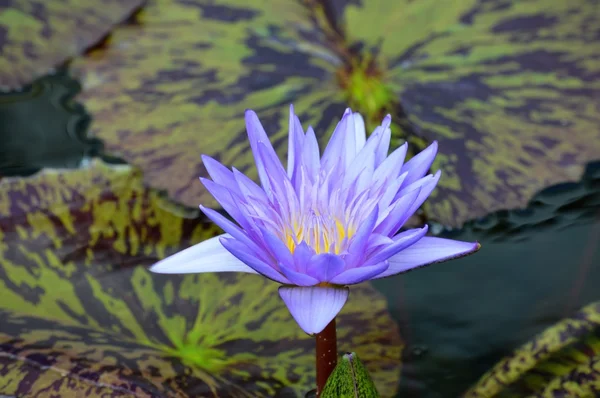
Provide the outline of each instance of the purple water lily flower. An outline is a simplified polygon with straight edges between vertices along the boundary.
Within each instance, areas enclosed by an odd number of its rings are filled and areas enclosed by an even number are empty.
[[[245,115],[248,135],[262,187],[234,168],[230,170],[211,157],[203,156],[203,162],[212,180],[200,178],[204,185],[236,223],[213,210],[199,206],[205,215],[225,231],[223,235],[207,240],[163,260],[152,266],[149,270],[159,273],[241,272],[260,274],[282,284],[279,293],[295,320],[307,334],[320,333],[343,307],[349,295],[348,285],[390,276],[429,264],[456,258],[478,250],[479,244],[425,236],[428,227],[398,231],[430,194],[440,178],[440,172],[426,176],[438,151],[436,142],[405,163],[406,143],[388,155],[391,133],[390,129],[391,117],[387,116],[367,139],[363,119],[359,114],[346,109],[321,157],[315,133],[310,126],[305,134],[298,118],[290,106],[288,163],[287,170],[283,167],[256,114],[249,109]]]

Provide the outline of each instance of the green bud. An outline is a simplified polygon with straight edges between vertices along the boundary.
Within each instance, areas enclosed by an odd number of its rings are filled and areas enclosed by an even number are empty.
[[[373,382],[369,376],[368,372],[359,359],[357,355],[354,353],[346,353],[338,363],[336,367],[328,379],[326,384],[319,398],[378,398],[380,397]]]

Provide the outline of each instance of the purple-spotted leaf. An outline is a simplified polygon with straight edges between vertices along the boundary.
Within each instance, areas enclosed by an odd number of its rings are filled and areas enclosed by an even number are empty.
[[[27,84],[36,78],[47,73],[51,69],[63,63],[73,56],[79,55],[89,47],[97,43],[106,35],[114,25],[123,21],[143,4],[144,0],[73,0],[51,1],[29,0],[5,0],[0,5],[0,89],[15,89]]]
[[[209,207],[216,204],[197,180],[198,175],[207,175],[199,155],[209,154],[229,166],[234,166],[256,178],[244,124],[244,110],[248,108],[256,109],[279,155],[284,155],[287,147],[288,105],[294,103],[296,112],[304,123],[313,125],[316,132],[322,136],[331,129],[345,109],[341,92],[336,86],[335,71],[342,61],[332,49],[321,13],[317,8],[310,8],[301,1],[271,0],[248,2],[241,0],[209,2],[198,0],[166,0],[149,3],[139,17],[140,25],[123,27],[114,31],[109,46],[94,52],[74,63],[72,72],[80,78],[84,88],[80,98],[93,115],[92,133],[104,141],[107,150],[144,169],[144,177],[153,186],[166,189],[172,198],[192,207],[202,203]]]
[[[217,274],[164,275],[150,273],[146,268],[165,256],[221,232],[197,218],[177,216],[172,205],[155,192],[144,187],[140,172],[127,166],[110,167],[94,161],[88,168],[60,172],[48,170],[26,179],[6,178],[0,181],[0,386],[0,394],[23,396],[96,396],[177,397],[220,396],[234,397],[301,396],[314,387],[314,341],[299,328],[277,293],[278,284],[256,275],[229,273]],[[340,349],[355,349],[373,376],[378,390],[392,397],[397,388],[402,344],[396,326],[387,312],[385,300],[368,284],[352,289],[349,300],[339,317]]]
[[[497,364],[478,381],[463,397],[468,398],[568,397],[579,398],[596,397],[600,392],[600,301],[588,305],[572,316],[547,329]]]
[[[524,207],[529,199],[540,189],[560,182],[580,180],[586,162],[600,158],[600,32],[600,3],[595,0],[577,0],[569,2],[550,0],[515,1],[511,0],[372,0],[359,2],[347,0],[330,0],[332,18],[351,44],[361,43],[365,54],[375,54],[375,63],[382,72],[380,84],[392,92],[396,102],[390,111],[407,116],[407,133],[439,141],[439,153],[433,168],[442,168],[443,176],[426,207],[428,217],[453,226],[496,210]],[[358,95],[354,101],[366,101]]]
[[[568,3],[551,0],[513,1],[439,0],[377,0],[369,1],[323,0],[327,13],[315,2],[274,0],[249,3],[238,0],[167,0],[149,3],[140,25],[117,28],[111,45],[77,61],[73,71],[83,79],[82,99],[96,119],[91,130],[106,142],[108,150],[141,167],[151,185],[167,189],[172,198],[194,207],[199,202],[214,204],[195,179],[205,172],[198,155],[204,152],[245,170],[253,168],[241,121],[244,108],[257,109],[281,156],[286,150],[287,104],[294,103],[302,121],[314,124],[320,137],[329,132],[347,102],[372,120],[388,111],[413,139],[439,140],[440,153],[433,169],[441,168],[444,174],[426,207],[428,217],[453,227],[498,209],[523,207],[536,191],[558,182],[578,180],[586,162],[598,158],[600,151],[600,47],[594,44],[599,40],[600,8],[596,0],[578,0]],[[400,126],[392,126],[395,134],[402,134]]]

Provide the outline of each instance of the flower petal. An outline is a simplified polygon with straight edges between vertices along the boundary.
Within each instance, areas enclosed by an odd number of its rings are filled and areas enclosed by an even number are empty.
[[[227,233],[204,241],[188,248],[164,259],[151,266],[149,269],[152,272],[166,274],[191,273],[220,272],[235,272],[258,273],[253,269],[245,264],[234,256],[227,250],[223,246],[220,242],[221,237],[229,237]]]
[[[416,155],[403,165],[400,173],[408,172],[409,174],[405,182],[406,185],[410,184],[415,181],[421,178],[427,174],[434,160],[437,153],[438,147],[437,141],[434,141],[431,145]]]
[[[355,142],[355,146],[356,148],[354,156],[364,147],[366,140],[366,133],[364,120],[359,113],[353,113],[352,117],[354,122]]]
[[[236,183],[232,171],[213,158],[207,155],[201,155],[202,162],[212,180],[215,181],[219,181],[219,184],[224,185],[232,189],[236,189],[237,184]]]
[[[304,132],[298,118],[295,114],[293,105],[290,105],[289,116],[289,125],[288,148],[288,160],[287,171],[289,179],[293,179],[293,174],[298,172],[297,168],[300,163],[301,153],[304,140]]]
[[[283,263],[279,263],[279,267],[281,271],[290,282],[292,284],[299,286],[313,286],[318,284],[320,282],[316,278],[301,272],[296,271],[290,268],[291,267],[286,267]]]
[[[393,237],[393,243],[373,253],[364,264],[364,266],[373,265],[386,260],[415,243],[419,240],[427,233],[428,227],[426,224],[422,229],[413,229],[405,231]]]
[[[220,241],[224,248],[239,260],[246,264],[258,273],[268,278],[277,282],[286,284],[290,281],[272,266],[270,264],[263,261],[253,255],[246,245],[232,238],[228,239],[221,237]]]
[[[405,272],[415,268],[449,260],[471,254],[479,250],[480,246],[478,242],[466,242],[434,237],[423,237],[417,242],[389,259],[390,266],[386,271],[378,275],[374,279],[381,278]]]
[[[328,281],[333,284],[346,285],[361,283],[368,280],[372,279],[376,276],[387,270],[389,266],[388,261],[384,261],[374,265],[369,266],[365,266],[349,269],[341,273],[334,278]]]
[[[306,273],[307,268],[310,264],[310,260],[315,254],[314,250],[308,246],[306,242],[302,241],[299,245],[297,245],[294,251],[293,255],[295,266],[295,270],[299,272]]]
[[[376,206],[366,219],[362,221],[355,234],[351,239],[348,248],[348,254],[345,259],[347,268],[353,268],[359,264],[364,258],[369,238],[373,232],[378,215],[378,209]]]
[[[321,168],[321,162],[318,142],[315,134],[313,129],[309,126],[307,130],[305,138],[304,145],[302,149],[302,163],[305,167],[306,172],[311,181],[314,182]],[[295,186],[297,191],[302,188]]]
[[[318,254],[312,257],[310,263],[307,268],[307,273],[321,282],[327,282],[343,271],[345,267],[345,262],[338,255],[327,253],[322,254]]]
[[[343,307],[347,300],[350,290],[346,287],[341,288],[335,287],[291,287],[283,286],[279,288],[279,294],[288,308],[292,316],[303,330],[308,334],[312,335],[320,332],[333,320]]]
[[[254,155],[256,165],[260,180],[268,195],[270,192],[270,182],[267,177],[269,173],[278,173],[277,176],[281,173],[286,174],[280,161],[274,149],[273,148],[267,135],[255,112],[251,110],[246,110],[245,115],[246,126],[251,148]],[[265,158],[269,160],[271,164],[278,164],[277,168],[267,170],[265,163],[264,164]],[[265,147],[263,156],[260,156],[258,149],[259,143],[262,143]]]

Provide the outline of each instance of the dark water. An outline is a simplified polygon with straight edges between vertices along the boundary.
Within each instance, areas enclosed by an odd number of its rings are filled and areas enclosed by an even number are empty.
[[[459,396],[484,373],[503,357],[538,333],[592,301],[600,300],[600,162],[589,166],[581,183],[561,185],[549,188],[536,195],[526,210],[497,213],[482,221],[470,223],[461,231],[444,234],[455,239],[480,241],[483,247],[476,255],[426,268],[397,277],[375,282],[376,287],[387,296],[391,312],[400,324],[407,346],[399,396],[414,396],[430,398]]]
[[[551,187],[538,194],[526,210],[496,213],[483,220],[470,223],[460,231],[444,231],[443,236],[470,241],[479,240],[483,247],[477,255],[423,269],[397,277],[379,281],[374,284],[388,299],[390,311],[401,326],[402,335],[406,342],[399,397],[457,397],[500,359],[541,331],[585,305],[600,298],[600,163],[589,165],[582,182]],[[27,175],[43,167],[77,167],[89,157],[101,155],[101,143],[87,138],[84,133],[89,122],[82,109],[72,102],[72,95],[77,89],[77,84],[63,76],[44,79],[18,96],[0,98],[0,135],[4,150],[0,151],[0,175]],[[41,117],[36,122],[24,116],[33,110]],[[39,145],[28,145],[32,142],[47,142],[46,151],[38,151]]]

